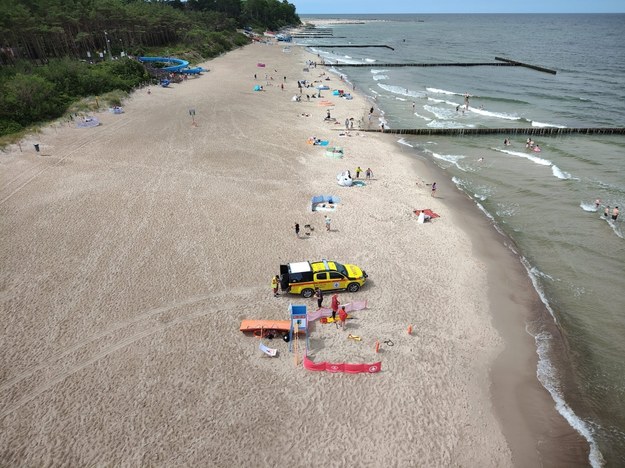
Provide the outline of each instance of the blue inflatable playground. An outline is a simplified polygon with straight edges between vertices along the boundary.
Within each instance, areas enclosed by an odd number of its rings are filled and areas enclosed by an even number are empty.
[[[158,63],[172,64],[162,68],[162,70],[169,72],[195,75],[205,71],[202,67],[188,68],[189,62],[185,60],[180,59],[171,57],[139,57],[139,61],[144,62],[160,62]]]

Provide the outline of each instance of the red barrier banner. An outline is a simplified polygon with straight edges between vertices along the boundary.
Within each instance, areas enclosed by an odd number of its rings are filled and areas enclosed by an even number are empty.
[[[349,373],[377,373],[381,371],[381,362],[379,362],[368,364],[332,363],[324,362],[315,363],[306,356],[304,356],[303,365],[304,363],[304,368],[313,371],[325,371],[333,373],[338,373],[342,372]]]

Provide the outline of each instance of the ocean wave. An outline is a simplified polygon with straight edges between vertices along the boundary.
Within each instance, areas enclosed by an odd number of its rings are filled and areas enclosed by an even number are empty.
[[[552,168],[552,172],[554,176],[560,179],[565,180],[574,179],[570,173],[562,171],[559,167],[554,164],[551,168]]]
[[[431,120],[427,125],[427,127],[432,128],[474,128],[474,125],[465,125],[461,123],[449,120]]]
[[[408,146],[409,147],[414,148],[414,146],[406,141],[404,138],[402,138],[397,141],[397,142],[402,145]]]
[[[380,69],[382,70],[376,69],[372,69],[369,71],[373,74],[376,74],[388,72],[388,70],[386,69]]]
[[[431,121],[432,119],[428,117],[424,116],[421,115],[415,112],[414,115],[417,117],[427,121]]]
[[[484,109],[476,108],[469,107],[468,111],[474,113],[485,116],[508,120],[520,120],[521,118],[514,114],[510,114],[502,113],[498,112],[488,111]]]
[[[373,79],[376,81],[381,80],[385,80],[389,79],[388,75],[378,74],[377,74],[373,76]]]
[[[547,166],[551,166],[554,164],[550,161],[533,155],[533,154],[514,151],[501,149],[492,147],[491,149],[502,153],[527,159],[535,163],[535,164]]]
[[[550,394],[556,405],[556,409],[567,421],[574,429],[588,441],[590,448],[589,460],[593,468],[598,468],[604,466],[604,460],[597,443],[593,436],[591,426],[577,415],[566,402],[561,392],[559,379],[556,371],[549,358],[551,342],[553,338],[548,332],[539,332],[534,337],[538,356],[537,375],[538,379]]]
[[[437,119],[448,120],[452,120],[459,115],[452,109],[427,105],[424,105],[423,109],[433,114]]]
[[[585,211],[588,212],[597,212],[597,208],[595,204],[593,203],[586,203],[582,201],[579,206]]]
[[[462,93],[458,93],[441,89],[426,87],[426,91],[437,94],[457,95],[463,95]]]
[[[544,123],[535,121],[530,121],[532,127],[545,128],[549,127],[550,128],[566,128],[566,126],[559,125],[555,124]]]
[[[617,236],[622,239],[625,238],[620,228],[615,221],[612,220],[607,218],[603,218],[608,224],[612,229]]]
[[[413,97],[425,97],[424,93],[416,91],[408,90],[407,88],[393,85],[389,85],[381,83],[377,83],[378,86],[383,89],[394,94],[396,94]]]
[[[369,63],[373,63],[377,61],[376,59],[365,58],[365,61]]]
[[[427,149],[424,151],[428,153],[434,158],[451,164],[457,167],[460,171],[466,172],[464,168],[460,166],[459,162],[466,157],[463,155],[454,155],[440,154]]]

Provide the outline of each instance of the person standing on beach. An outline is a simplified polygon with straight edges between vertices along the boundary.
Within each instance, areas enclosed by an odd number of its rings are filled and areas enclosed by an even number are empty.
[[[274,297],[278,297],[279,295],[278,291],[279,281],[279,276],[277,275],[274,276],[276,277],[272,278],[272,280],[271,284],[273,291]]]
[[[431,196],[434,197],[436,192],[437,186],[436,182],[434,182],[431,187]]]
[[[331,219],[326,215],[325,217],[324,215],[325,221],[326,230],[329,231],[331,230]]]
[[[612,211],[612,220],[615,221],[617,220],[619,213],[619,211],[618,206],[615,206]]]
[[[610,207],[611,206],[606,206],[606,208],[604,210],[604,217],[607,219],[609,215]]]
[[[341,308],[339,312],[339,318],[341,325],[341,329],[345,330],[345,326],[347,317],[348,315],[345,310],[345,306],[341,306]]]
[[[355,170],[356,174],[356,178],[358,179],[360,174],[362,171],[362,170],[359,165]]]
[[[323,300],[323,293],[319,287],[318,286],[315,290],[315,296],[317,300],[317,303],[318,309],[321,309]]]
[[[298,223],[295,223],[295,227],[294,225],[296,236],[299,238],[300,227]]]
[[[373,175],[372,170],[369,168],[368,168],[365,173],[366,177],[366,179],[371,179],[371,178]]]
[[[332,317],[334,323],[336,323],[336,315],[338,311],[340,303],[339,299],[338,298],[338,294],[334,294],[332,297],[331,301]]]

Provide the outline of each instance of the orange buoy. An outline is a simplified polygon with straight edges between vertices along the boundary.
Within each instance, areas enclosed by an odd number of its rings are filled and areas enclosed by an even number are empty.
[[[379,353],[379,349],[380,345],[379,341],[376,340],[375,345],[375,352],[378,353]]]
[[[407,331],[410,336],[412,333],[412,325],[409,325]]]

